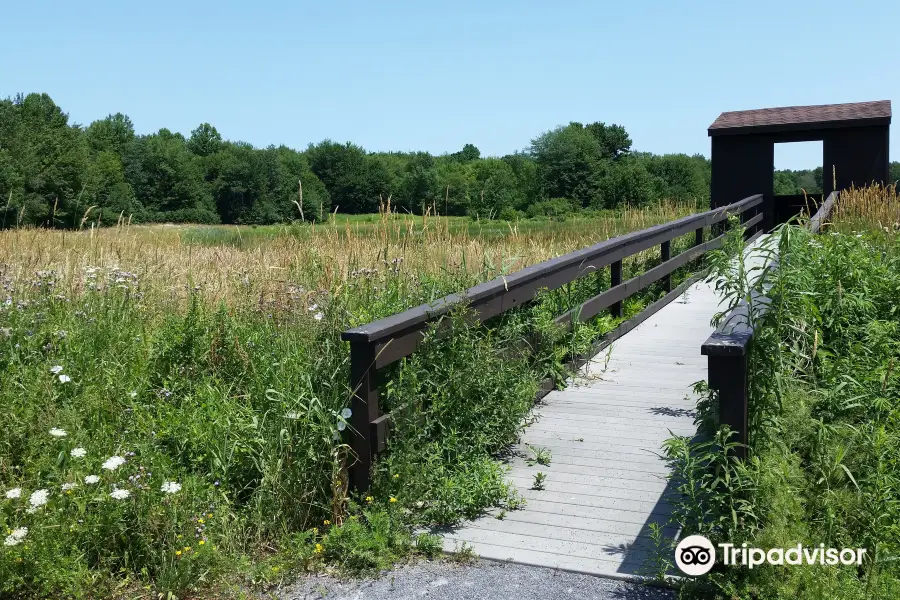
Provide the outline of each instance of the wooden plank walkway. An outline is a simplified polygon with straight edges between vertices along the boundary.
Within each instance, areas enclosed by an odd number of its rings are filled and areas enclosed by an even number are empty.
[[[500,520],[496,510],[443,536],[445,551],[457,551],[464,542],[480,557],[618,578],[638,576],[652,545],[648,536],[651,522],[665,527],[671,510],[666,462],[660,457],[662,444],[672,433],[692,436],[697,432],[693,422],[697,399],[691,385],[707,378],[707,359],[700,354],[701,345],[713,331],[710,318],[720,310],[720,299],[712,285],[701,281],[597,356],[579,374],[566,390],[550,392],[532,411],[537,421],[528,427],[514,450],[508,479],[528,502],[523,509],[506,512]],[[552,456],[549,466],[531,463],[530,447],[548,449]],[[531,489],[537,472],[546,473],[543,491]],[[678,532],[667,526],[665,533],[673,538]]]

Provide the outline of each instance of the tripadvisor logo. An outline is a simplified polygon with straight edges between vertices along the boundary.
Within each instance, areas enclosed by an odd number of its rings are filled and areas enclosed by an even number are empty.
[[[705,574],[711,570],[715,562],[715,549],[710,541],[706,537],[698,535],[692,535],[681,540],[676,548],[675,555],[676,564],[681,571],[688,575],[696,576]]]
[[[861,565],[866,552],[865,548],[846,548],[842,549],[826,548],[824,544],[820,544],[816,547],[805,547],[801,544],[788,548],[772,548],[768,550],[750,547],[745,543],[738,547],[730,543],[720,543],[716,545],[721,551],[722,564],[729,566],[746,566],[750,569],[763,564],[780,565],[810,565],[814,564],[834,566],[839,564],[846,565]],[[695,576],[706,574],[711,570],[716,561],[715,547],[705,536],[693,535],[681,540],[675,549],[675,560],[678,567],[685,574]]]

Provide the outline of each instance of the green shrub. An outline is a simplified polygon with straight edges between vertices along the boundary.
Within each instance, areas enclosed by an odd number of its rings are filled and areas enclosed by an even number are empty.
[[[561,222],[566,220],[574,211],[573,205],[568,199],[562,198],[552,198],[554,199],[543,200],[530,205],[527,210],[528,216],[532,218],[541,217],[546,217],[552,220]]]

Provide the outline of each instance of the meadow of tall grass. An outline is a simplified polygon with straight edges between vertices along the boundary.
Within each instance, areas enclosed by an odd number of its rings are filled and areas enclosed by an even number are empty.
[[[504,482],[496,454],[517,438],[540,379],[550,372],[564,372],[564,358],[615,324],[605,315],[567,333],[552,327],[552,319],[609,283],[605,274],[559,289],[483,328],[451,315],[455,335],[429,338],[419,352],[390,371],[382,389],[384,406],[413,406],[400,415],[389,450],[376,464],[374,489],[364,498],[349,494],[346,467],[354,459],[346,444],[349,418],[348,352],[339,332],[594,242],[689,214],[691,206],[664,205],[581,221],[506,224],[503,233],[478,233],[476,224],[384,213],[371,223],[352,222],[264,228],[119,227],[76,231],[0,230],[0,534],[0,597],[105,597],[126,589],[134,598],[189,594],[222,598],[322,568],[369,572],[413,553],[434,554],[440,547],[430,535],[413,536],[416,526],[450,523],[494,505],[515,506],[519,501]],[[626,274],[658,262],[658,249],[632,259]],[[626,313],[638,310],[658,289],[626,304]],[[511,352],[526,336],[531,342],[525,351]]]
[[[797,224],[781,226],[770,242],[779,259],[758,281],[759,291],[770,285],[767,312],[750,302],[757,325],[750,356],[750,458],[742,463],[725,451],[732,443],[727,429],[719,429],[716,394],[708,391],[698,407],[698,422],[707,435],[706,442],[673,437],[665,448],[675,470],[673,481],[685,499],[677,505],[673,519],[687,534],[700,533],[715,541],[761,548],[816,547],[867,548],[867,557],[862,566],[761,566],[754,569],[718,566],[707,576],[683,582],[681,598],[802,598],[883,599],[900,597],[900,407],[900,310],[900,245],[893,222],[898,204],[895,188],[872,187],[842,193],[825,234],[815,235]],[[731,252],[711,261],[716,275],[731,283],[724,288],[736,293],[742,286],[728,265],[741,254],[739,237],[724,247]]]

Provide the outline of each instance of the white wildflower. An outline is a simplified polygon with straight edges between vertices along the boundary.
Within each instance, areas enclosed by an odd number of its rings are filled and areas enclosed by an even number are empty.
[[[103,463],[102,468],[111,471],[115,471],[119,467],[126,462],[125,459],[119,456],[112,456]]]
[[[78,487],[78,483],[66,483],[62,484],[61,488],[62,492],[69,491]]]
[[[341,417],[346,420],[346,419],[350,419],[352,415],[352,410],[349,408],[344,408],[341,413]]]
[[[295,420],[300,418],[300,413],[296,411],[290,411],[284,415],[286,419]]]
[[[339,421],[337,424],[337,430],[340,431],[344,431],[346,428],[346,423],[343,421]]]
[[[114,488],[112,492],[110,493],[110,497],[117,500],[124,500],[130,497],[131,493],[129,490]]]
[[[161,489],[162,493],[173,494],[179,492],[182,488],[181,484],[171,481],[167,481],[162,484]]]
[[[28,527],[22,527],[14,530],[5,538],[4,542],[4,546],[13,546],[17,545],[22,542],[28,533]]]
[[[71,379],[68,375],[62,374],[61,373],[58,377],[60,383],[67,383],[71,381]]]
[[[317,310],[318,308],[317,304],[314,303],[310,305],[308,309],[311,312]]]
[[[323,313],[319,312],[314,315],[314,319],[318,321],[321,321],[323,317]]]
[[[45,489],[39,489],[31,494],[29,501],[32,509],[36,509],[44,505],[48,502],[49,496],[49,490]]]
[[[49,430],[49,434],[54,437],[58,437],[60,438],[68,436],[66,431],[59,428],[53,428]]]
[[[55,375],[61,373],[63,369],[63,367],[58,365],[51,367],[50,372]]]
[[[13,488],[6,491],[5,496],[8,499],[16,499],[21,497],[22,492],[22,488]]]
[[[78,448],[75,448],[70,451],[70,455],[75,458],[84,458],[86,455],[86,451],[85,449],[81,447],[76,447]]]
[[[89,475],[84,478],[85,485],[86,484],[95,484],[99,482],[100,481],[100,477],[96,475]]]
[[[137,393],[136,391],[132,391],[129,393],[129,397],[132,398],[132,399],[137,397]]]

